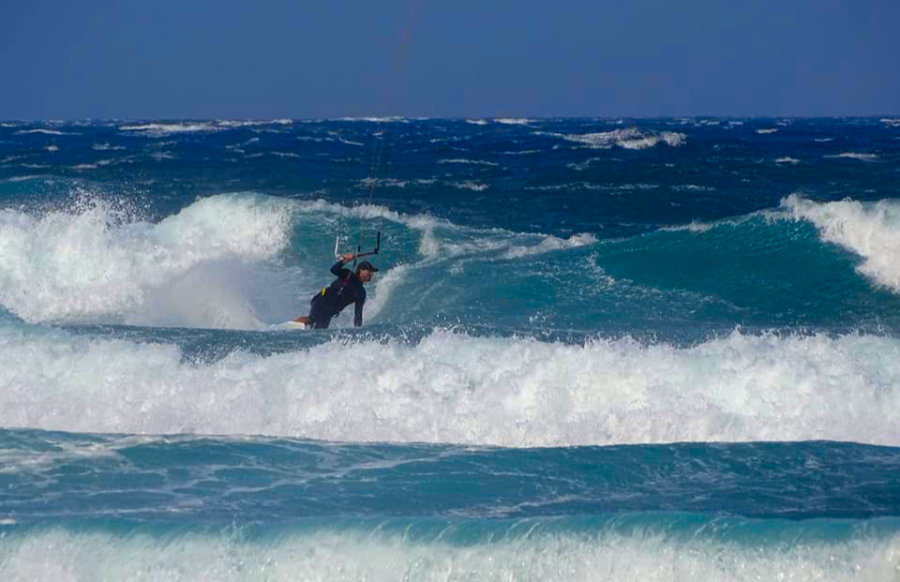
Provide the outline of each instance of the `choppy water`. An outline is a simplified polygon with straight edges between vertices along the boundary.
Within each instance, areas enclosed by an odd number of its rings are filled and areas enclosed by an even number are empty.
[[[321,121],[0,123],[0,573],[3,580],[560,579],[613,580],[892,580],[900,577],[900,148],[900,122],[892,119],[446,120],[375,119]],[[307,312],[309,297],[327,282],[336,236],[343,250],[370,249],[379,230],[383,241],[360,330],[345,312],[328,331],[286,332],[274,325]]]

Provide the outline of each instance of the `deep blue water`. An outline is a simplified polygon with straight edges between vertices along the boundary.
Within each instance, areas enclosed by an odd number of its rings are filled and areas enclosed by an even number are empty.
[[[0,126],[0,578],[7,580],[276,580],[287,579],[894,580],[900,569],[900,120],[874,119],[431,120],[3,122]],[[345,312],[328,331],[284,331],[281,323],[307,312],[310,296],[328,282],[336,237],[341,251],[371,250],[379,231],[383,241],[360,330]]]

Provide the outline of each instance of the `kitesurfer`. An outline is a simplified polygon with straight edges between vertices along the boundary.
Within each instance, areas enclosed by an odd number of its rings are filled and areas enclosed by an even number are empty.
[[[362,285],[372,280],[373,274],[379,270],[367,261],[360,262],[355,272],[344,268],[344,264],[352,260],[357,256],[352,253],[346,253],[329,269],[337,278],[328,287],[324,287],[312,298],[309,315],[298,317],[295,321],[302,323],[317,329],[329,328],[330,320],[350,304],[355,303],[354,327],[358,327],[362,325],[363,306],[366,298],[366,291]]]

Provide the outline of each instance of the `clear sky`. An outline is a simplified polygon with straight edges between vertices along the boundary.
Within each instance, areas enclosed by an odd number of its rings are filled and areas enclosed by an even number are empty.
[[[308,118],[379,115],[463,117],[498,116],[638,116],[749,115],[794,116],[898,115],[900,104],[900,0],[619,0],[493,1],[441,0],[8,0],[0,12],[0,54],[3,83],[0,93],[0,119],[151,118]]]

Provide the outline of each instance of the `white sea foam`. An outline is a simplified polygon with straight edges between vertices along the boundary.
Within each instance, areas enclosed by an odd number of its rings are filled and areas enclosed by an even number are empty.
[[[775,163],[780,164],[795,164],[799,163],[799,159],[793,158],[789,156],[784,156],[786,157],[782,157],[775,160]]]
[[[531,119],[523,118],[495,118],[493,121],[500,124],[509,125],[527,125],[533,122]]]
[[[65,132],[58,130],[51,130],[39,128],[38,129],[22,130],[15,132],[15,135],[37,134],[41,134],[59,136],[81,135],[76,132]]]
[[[488,121],[484,119],[466,119],[466,123],[474,125],[483,126],[488,124]]]
[[[864,203],[852,200],[824,203],[813,202],[794,194],[782,200],[782,207],[791,212],[794,218],[811,221],[818,229],[823,239],[840,245],[856,253],[864,259],[858,270],[867,277],[895,292],[900,292],[900,201],[885,200],[874,203]]]
[[[94,169],[112,164],[116,162],[116,160],[110,159],[102,159],[92,163],[78,164],[70,167],[73,169],[79,170]]]
[[[870,153],[846,152],[841,153],[836,155],[827,155],[823,157],[828,158],[835,158],[854,159],[862,161],[871,162],[877,161],[880,157],[876,154]]]
[[[496,539],[474,544],[458,544],[440,540],[418,541],[403,535],[377,531],[316,532],[287,534],[254,541],[242,539],[239,533],[160,535],[134,534],[125,536],[99,531],[72,532],[61,528],[0,537],[0,575],[6,582],[38,582],[112,580],[140,582],[190,582],[199,581],[242,582],[255,579],[271,581],[382,581],[411,580],[453,582],[491,580],[558,580],[606,582],[636,580],[659,582],[746,582],[764,580],[789,580],[793,582],[884,582],[895,579],[900,563],[900,537],[822,541],[791,540],[781,544],[744,544],[719,542],[702,535],[687,541],[646,530],[627,534],[604,533],[598,536],[544,533],[526,520],[519,525],[528,535],[498,535]]]
[[[59,152],[59,148],[56,144],[52,144],[45,147],[45,151],[50,152]]]
[[[577,171],[583,171],[590,167],[594,163],[600,161],[600,158],[592,158],[580,163],[572,162],[567,164],[566,166],[571,169]]]
[[[834,141],[834,138],[830,137],[826,137],[828,138],[815,138],[814,140],[815,142],[824,143]]]
[[[279,119],[275,120],[219,120],[215,123],[222,128],[237,128],[252,127],[270,125],[289,125],[293,123],[293,121],[289,119]]]
[[[761,128],[756,130],[756,133],[759,134],[764,135],[769,134],[773,134],[778,132],[778,128]]]
[[[384,219],[421,232],[419,253],[422,260],[430,262],[435,260],[454,259],[469,255],[482,255],[486,253],[495,253],[497,259],[512,259],[570,248],[575,248],[596,242],[592,234],[586,233],[577,234],[567,239],[560,239],[551,235],[528,233],[516,233],[502,229],[478,229],[461,226],[426,214],[403,214],[378,205],[360,205],[349,208],[322,200],[298,202],[296,208],[299,212],[314,213],[326,212],[364,220]],[[377,286],[380,294],[382,287],[383,277]],[[438,237],[438,231],[448,236]]]
[[[16,183],[44,177],[43,175],[26,175],[22,176],[15,176],[8,178],[0,180],[0,182]]]
[[[809,337],[750,336],[737,333],[688,348],[641,344],[630,339],[593,341],[583,346],[545,343],[527,339],[479,338],[438,330],[414,345],[391,342],[335,340],[303,351],[262,356],[236,351],[213,363],[185,362],[177,346],[145,344],[8,328],[0,331],[0,427],[140,434],[262,434],[362,442],[430,442],[488,444],[516,447],[597,444],[827,439],[899,446],[900,430],[900,340],[873,336]],[[357,370],[366,369],[366,381],[360,384]]]
[[[488,184],[472,181],[454,181],[449,183],[447,184],[455,188],[469,190],[479,192],[486,190],[490,187]]]
[[[900,118],[883,118],[879,121],[890,127],[900,127]]]
[[[351,141],[337,135],[336,139],[341,143],[345,143],[343,144],[350,145],[359,147],[363,147],[364,145],[366,145],[361,142]]]
[[[514,246],[509,249],[506,254],[506,258],[516,258],[560,250],[576,248],[592,244],[597,242],[596,237],[589,233],[580,233],[564,239],[553,236],[547,236],[539,243],[535,245],[525,246]]]
[[[456,158],[452,159],[444,159],[438,160],[437,164],[463,164],[478,165],[495,166],[499,166],[498,163],[482,160],[472,160],[464,158]]]
[[[596,149],[606,149],[616,146],[626,149],[636,150],[650,148],[662,143],[672,147],[683,145],[687,138],[686,134],[674,132],[645,132],[636,127],[608,131],[584,134],[548,134],[570,141],[583,144]]]
[[[684,191],[707,192],[712,192],[716,191],[716,188],[708,186],[699,185],[693,184],[683,184],[672,186],[672,189],[678,191]]]
[[[176,134],[184,133],[211,132],[220,131],[227,128],[222,127],[210,122],[182,122],[178,123],[152,123],[125,125],[119,127],[119,131],[141,133],[154,137],[161,137]]]
[[[227,290],[249,262],[271,258],[286,246],[288,238],[289,207],[275,200],[242,196],[218,196],[197,201],[191,206],[157,224],[127,220],[101,202],[92,203],[71,211],[55,211],[36,217],[11,209],[0,211],[0,304],[27,321],[122,321],[130,323],[154,323],[153,308],[161,308],[163,303],[181,306],[182,319],[158,319],[155,323],[209,327],[258,327],[259,321]]]
[[[409,119],[398,116],[369,116],[367,117],[345,117],[337,119],[340,121],[357,122],[380,123],[409,123]]]
[[[320,199],[313,201],[296,201],[296,209],[301,212],[310,213],[328,212],[334,214],[338,214],[357,219],[383,219],[404,225],[410,228],[421,230],[429,229],[440,226],[453,229],[453,224],[446,220],[438,219],[426,214],[418,214],[412,215],[398,212],[381,205],[365,204],[347,207]]]
[[[594,163],[601,161],[601,158],[592,158],[580,163],[571,163],[567,164],[567,167],[576,171],[583,171],[590,167]]]

